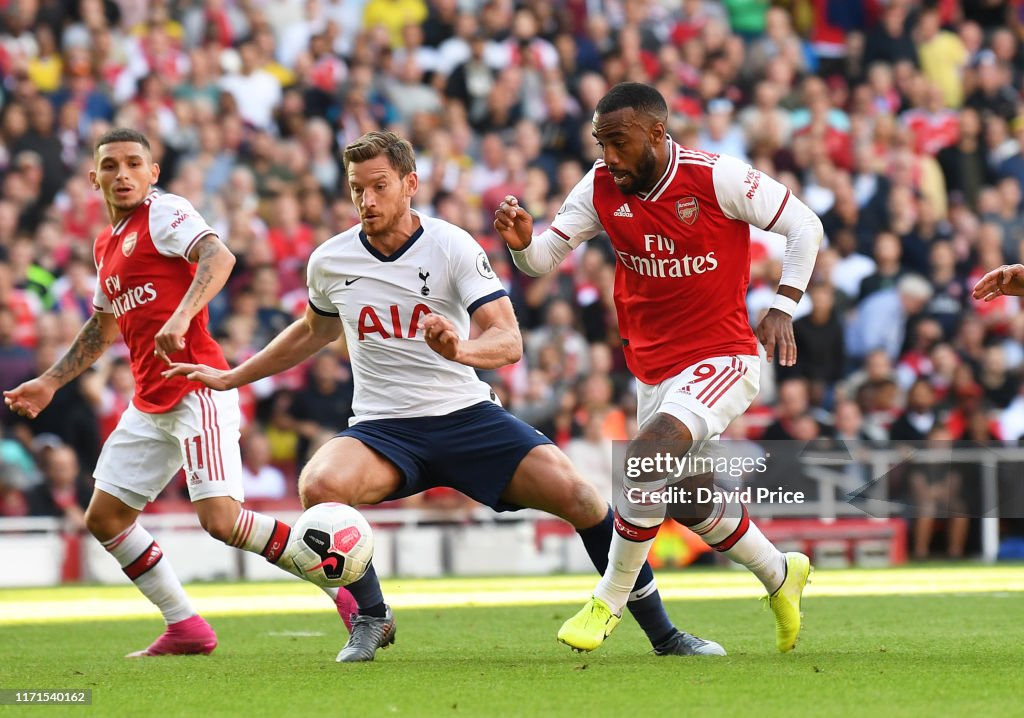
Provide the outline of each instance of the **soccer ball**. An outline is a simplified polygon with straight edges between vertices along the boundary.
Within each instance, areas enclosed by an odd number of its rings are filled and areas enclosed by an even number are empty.
[[[338,587],[350,584],[364,575],[372,559],[373,553],[373,537],[370,525],[356,509],[340,503],[322,503],[311,507],[300,516],[292,530],[292,538],[283,560],[289,561],[298,569],[298,573],[317,585]]]

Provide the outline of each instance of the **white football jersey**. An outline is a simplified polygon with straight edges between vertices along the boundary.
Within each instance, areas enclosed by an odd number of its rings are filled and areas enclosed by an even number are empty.
[[[478,378],[473,368],[444,358],[430,349],[423,338],[422,321],[427,314],[437,313],[452,321],[462,339],[469,338],[471,314],[482,305],[507,295],[480,246],[468,233],[448,222],[418,214],[422,225],[398,251],[386,257],[372,247],[358,225],[328,240],[310,255],[307,277],[311,309],[322,315],[341,317],[354,377],[353,423],[373,419],[439,416],[492,399],[490,387]]]

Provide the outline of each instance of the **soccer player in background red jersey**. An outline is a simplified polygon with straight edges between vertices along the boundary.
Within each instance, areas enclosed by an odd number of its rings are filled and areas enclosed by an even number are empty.
[[[132,402],[105,443],[95,470],[95,489],[85,516],[88,527],[144,595],[160,609],[168,628],[149,648],[128,655],[208,654],[218,645],[214,631],[192,606],[170,564],[149,532],[136,522],[141,511],[184,465],[189,493],[204,530],[225,543],[258,554],[292,574],[297,572],[279,562],[289,541],[290,527],[274,518],[244,509],[239,444],[240,415],[237,392],[215,392],[182,377],[166,379],[160,375],[171,358],[228,368],[222,352],[209,333],[207,304],[224,286],[236,259],[186,199],[154,190],[161,169],[153,161],[147,137],[130,129],[114,129],[98,139],[95,150],[96,168],[89,173],[95,189],[102,191],[112,224],[98,236],[93,250],[98,276],[93,313],[63,357],[40,376],[3,393],[9,409],[31,419],[45,409],[58,389],[82,373],[122,334],[126,342],[137,389]],[[345,589],[325,589],[347,622],[355,607]]]
[[[621,83],[600,100],[593,119],[593,133],[604,154],[570,193],[547,230],[533,237],[533,220],[513,196],[507,196],[495,213],[495,228],[509,246],[517,267],[535,277],[551,271],[576,247],[604,230],[610,238],[616,257],[614,296],[627,364],[638,380],[638,434],[627,451],[627,460],[652,457],[668,446],[675,455],[697,454],[750,406],[758,391],[759,367],[757,339],[764,345],[768,358],[789,367],[797,359],[791,316],[807,285],[823,232],[820,220],[782,184],[735,158],[684,148],[667,136],[668,108],[656,89],[640,83]],[[755,526],[742,503],[714,500],[673,508],[673,516],[701,536],[708,545],[748,568],[765,585],[776,620],[776,640],[779,651],[791,651],[799,635],[801,596],[810,571],[809,559],[801,553],[782,554]],[[617,496],[616,528],[607,569],[589,602],[559,630],[559,640],[578,650],[595,650],[613,629],[665,515],[665,505],[639,509],[624,498],[639,491],[658,491],[667,485],[667,476],[648,471],[637,478],[625,477],[622,496]],[[745,301],[750,261],[749,224],[787,236],[781,282],[775,302],[754,333],[749,326]],[[683,488],[712,487],[713,473],[686,476]]]

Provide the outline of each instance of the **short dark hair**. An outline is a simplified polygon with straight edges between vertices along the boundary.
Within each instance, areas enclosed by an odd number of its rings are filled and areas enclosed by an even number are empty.
[[[147,153],[151,153],[151,147],[148,138],[142,133],[129,128],[115,128],[103,134],[96,142],[94,149],[97,153],[102,146],[113,143],[122,142],[134,142],[139,144],[144,147]]]
[[[664,123],[668,121],[668,107],[664,98],[658,90],[647,84],[632,82],[623,82],[612,87],[599,101],[596,108],[597,114],[606,114],[625,109],[632,109],[641,114],[645,114],[657,121]]]
[[[358,163],[373,159],[383,154],[387,157],[391,167],[397,171],[400,177],[405,177],[410,173],[416,171],[415,154],[411,144],[405,139],[390,131],[372,131],[365,134],[345,147],[343,157],[346,170],[350,163]]]

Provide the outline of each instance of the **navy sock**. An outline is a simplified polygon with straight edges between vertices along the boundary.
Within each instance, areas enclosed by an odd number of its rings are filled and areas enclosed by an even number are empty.
[[[381,618],[386,616],[386,608],[379,581],[374,568],[372,562],[363,577],[352,583],[346,587],[356,601],[360,615],[368,615]]]
[[[627,602],[627,607],[654,646],[658,645],[675,633],[676,629],[664,608],[659,593],[656,589],[640,598]],[[613,532],[613,512],[610,508],[602,522],[592,527],[577,531],[593,564],[599,573],[603,574],[607,567]],[[645,561],[633,589],[638,590],[651,584],[654,580],[653,571],[649,564]]]

